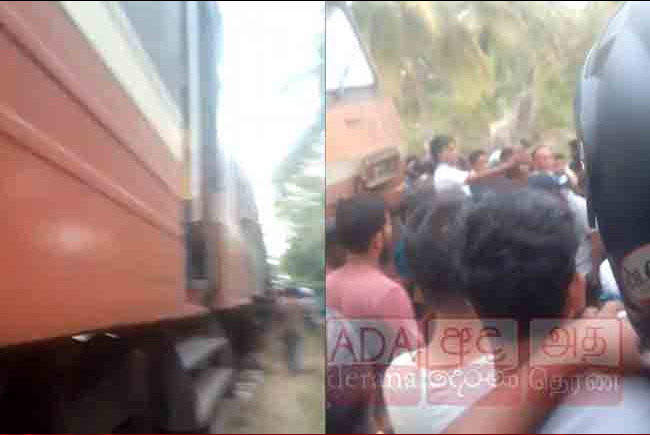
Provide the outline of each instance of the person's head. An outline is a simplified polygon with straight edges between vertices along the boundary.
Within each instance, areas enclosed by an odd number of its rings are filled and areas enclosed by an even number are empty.
[[[472,205],[464,220],[459,241],[459,266],[465,290],[477,313],[483,318],[504,318],[517,320],[524,338],[528,333],[528,326],[533,319],[542,318],[573,317],[584,309],[586,295],[584,279],[575,271],[575,256],[578,244],[574,228],[574,218],[568,206],[556,197],[533,189],[517,189],[512,191],[487,196]]]
[[[300,298],[302,295],[298,287],[294,287],[292,286],[293,287],[288,287],[284,289],[283,294],[284,297],[289,298]]]
[[[334,217],[326,220],[325,235],[325,239],[326,266],[332,269],[338,268],[344,265],[345,261],[345,251],[339,242],[336,233],[336,226]]]
[[[425,174],[429,175],[433,173],[434,169],[434,165],[433,161],[431,157],[427,155],[418,161],[418,168],[419,170],[421,175]]]
[[[458,160],[458,152],[455,140],[449,136],[440,134],[434,137],[429,144],[430,155],[434,162],[434,165],[440,163],[446,163],[454,166]]]
[[[412,156],[407,157],[405,165],[405,170],[407,176],[411,182],[417,179],[422,173],[422,166],[420,162],[416,156],[410,155]]]
[[[471,169],[478,173],[484,171],[487,167],[488,158],[486,152],[483,150],[476,150],[469,154],[468,158]]]
[[[500,159],[501,163],[504,163],[511,159],[514,154],[514,150],[515,151],[513,147],[503,147],[500,154]]]
[[[541,145],[536,148],[532,153],[532,160],[535,171],[547,172],[555,171],[555,165],[552,151],[549,147],[545,145]]]
[[[457,156],[455,166],[460,169],[464,171],[469,171],[470,169],[470,165],[468,160],[466,157],[459,153]]]
[[[379,259],[385,255],[390,243],[392,234],[391,220],[383,198],[367,195],[360,195],[352,198],[342,200],[337,204],[336,217],[336,235],[340,244],[344,247],[349,254]]]
[[[528,177],[530,170],[530,165],[526,163],[520,163],[506,170],[505,176],[518,184],[523,185],[527,183]],[[501,152],[500,159],[501,163],[505,163],[509,161],[515,153],[515,152],[519,150],[524,150],[520,147],[515,148],[511,147],[504,147]]]
[[[512,180],[516,185],[523,186],[527,185],[529,177],[530,171],[530,165],[524,163],[520,163],[507,170],[506,177]]]
[[[417,162],[417,157],[414,155],[410,155],[406,157],[405,162],[406,166],[408,166]]]
[[[405,164],[405,168],[407,172],[412,171],[417,164],[418,158],[414,155],[410,155],[406,157],[404,164]]]
[[[428,303],[437,306],[458,300],[463,298],[461,283],[456,263],[457,256],[454,247],[455,237],[457,233],[457,227],[463,208],[469,201],[464,192],[459,189],[449,189],[438,193],[434,199],[422,203],[413,211],[409,215],[405,228],[406,250],[409,266],[413,272],[416,284],[423,290]]]

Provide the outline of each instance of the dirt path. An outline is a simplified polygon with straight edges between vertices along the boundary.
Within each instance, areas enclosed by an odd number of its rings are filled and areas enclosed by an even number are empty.
[[[324,433],[324,376],[323,329],[314,329],[307,334],[305,345],[305,373],[294,377],[288,374],[283,344],[279,339],[273,339],[266,347],[263,363],[266,371],[264,384],[258,387],[252,400],[238,405],[238,410],[227,417],[225,424],[225,433]]]

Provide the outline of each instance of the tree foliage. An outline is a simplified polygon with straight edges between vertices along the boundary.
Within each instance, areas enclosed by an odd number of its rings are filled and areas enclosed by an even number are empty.
[[[411,1],[363,2],[352,2],[352,9],[363,39],[370,51],[379,73],[380,84],[384,92],[393,97],[408,133],[409,146],[413,152],[421,152],[423,142],[434,132],[444,131],[458,137],[461,148],[470,149],[494,143],[495,129],[500,126],[509,138],[524,137],[532,139],[549,129],[569,129],[573,127],[572,104],[578,71],[591,44],[618,2],[589,2],[582,8],[563,5],[558,2],[474,1],[453,1],[437,2]]]

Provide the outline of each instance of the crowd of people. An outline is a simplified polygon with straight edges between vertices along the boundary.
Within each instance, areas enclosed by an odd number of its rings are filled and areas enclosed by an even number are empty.
[[[616,300],[620,296],[597,229],[589,224],[584,182],[576,141],[569,143],[571,154],[568,159],[545,144],[534,147],[523,140],[519,146],[503,148],[491,153],[479,149],[462,158],[453,137],[439,134],[430,141],[428,155],[423,158],[409,157],[406,162],[406,178],[401,205],[391,210],[379,196],[361,195],[338,202],[335,218],[326,222],[326,288],[328,321],[354,323],[359,319],[380,319],[392,331],[406,331],[400,352],[372,367],[374,386],[352,393],[348,385],[345,394],[355,396],[342,405],[339,385],[328,385],[327,429],[329,433],[378,431],[402,433],[428,433],[482,431],[487,423],[492,430],[528,429],[543,433],[616,431],[624,421],[627,432],[644,430],[650,410],[650,383],[644,378],[633,376],[639,369],[634,333]],[[621,402],[610,407],[568,406],[562,399],[541,397],[549,392],[529,391],[530,397],[539,399],[541,408],[553,408],[542,423],[536,420],[526,401],[508,407],[480,406],[494,397],[511,394],[500,386],[481,386],[461,400],[449,400],[455,393],[449,389],[421,390],[421,399],[402,403],[395,385],[387,385],[383,380],[396,378],[407,368],[423,386],[431,376],[431,364],[445,359],[434,330],[454,319],[511,319],[518,326],[516,340],[491,337],[490,348],[526,347],[541,337],[530,326],[535,319],[559,318],[571,322],[597,317],[622,319],[620,351],[626,364],[620,372]],[[332,367],[358,362],[341,355],[341,336],[328,327],[328,364]],[[520,354],[517,363],[507,369],[510,376],[519,376],[527,369],[531,356]],[[504,376],[491,361],[481,360],[482,368],[493,376]],[[465,361],[444,368],[451,371],[468,368]],[[347,350],[354,349],[354,337],[345,336]],[[416,356],[425,354],[426,363]],[[593,369],[586,365],[578,370]]]

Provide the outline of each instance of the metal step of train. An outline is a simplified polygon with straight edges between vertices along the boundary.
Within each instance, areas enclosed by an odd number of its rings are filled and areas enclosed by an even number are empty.
[[[178,342],[175,346],[183,367],[185,370],[194,371],[204,368],[211,363],[213,358],[226,348],[228,341],[225,337],[191,337]]]
[[[183,338],[174,345],[183,369],[191,376],[192,384],[195,395],[195,413],[196,421],[203,430],[212,426],[217,415],[222,401],[232,392],[235,381],[236,370],[229,365],[228,358],[223,358],[229,351],[229,340],[223,336],[200,335]]]

